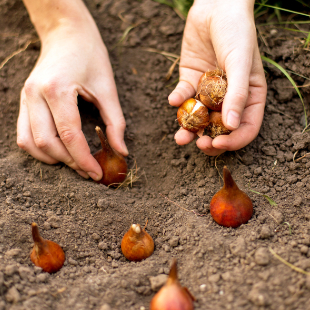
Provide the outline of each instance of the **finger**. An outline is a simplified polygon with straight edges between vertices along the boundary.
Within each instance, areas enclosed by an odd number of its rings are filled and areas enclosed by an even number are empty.
[[[226,67],[226,71],[228,84],[227,92],[224,99],[222,110],[223,124],[230,130],[234,130],[238,128],[240,124],[242,114],[248,98],[249,82],[250,72],[252,64],[252,58],[253,52],[240,48],[237,55],[232,55],[229,58],[229,63]],[[244,55],[251,55],[246,58],[245,59]]]
[[[257,135],[259,131],[262,122],[264,110],[264,102],[259,101],[258,103],[248,106],[244,111],[242,118],[241,123],[239,128],[228,135],[222,135],[215,138],[212,142],[212,146],[218,149],[223,149],[231,151],[233,150],[237,150],[245,146],[251,142]],[[253,96],[255,96],[255,92],[254,92]]]
[[[196,136],[195,134],[189,131],[182,128],[180,128],[175,135],[175,140],[178,145],[185,145],[193,141]]]
[[[42,92],[47,102],[55,121],[57,131],[61,140],[76,164],[92,178],[98,182],[102,177],[102,170],[95,158],[91,155],[90,150],[84,135],[81,129],[81,121],[77,105],[77,90],[74,88],[59,82],[60,81],[53,81],[43,87]]]
[[[53,118],[45,100],[34,89],[32,85],[26,83],[25,90],[30,121],[33,139],[37,148],[53,158],[64,163],[70,167],[75,170],[80,170],[80,167],[76,164],[71,156],[58,136],[58,135]]]
[[[27,105],[24,92],[24,88],[21,94],[21,98],[19,115],[17,123],[17,143],[19,147],[27,152],[35,158],[45,163],[50,164],[54,164],[58,162],[56,159],[46,154],[42,151],[36,147],[32,134],[29,117]]]
[[[203,151],[206,155],[211,156],[216,156],[221,154],[225,152],[225,149],[218,149],[212,146],[212,139],[208,136],[204,136],[200,138],[196,141],[196,143],[197,147]]]

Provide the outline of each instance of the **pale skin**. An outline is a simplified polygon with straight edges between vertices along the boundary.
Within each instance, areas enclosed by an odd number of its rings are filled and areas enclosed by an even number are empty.
[[[20,112],[17,125],[17,142],[20,147],[39,160],[49,164],[63,162],[86,178],[101,179],[102,171],[99,165],[92,155],[81,128],[81,121],[77,106],[77,94],[96,105],[105,124],[107,137],[112,147],[125,156],[129,154],[124,141],[125,120],[120,105],[107,51],[93,19],[81,0],[23,0],[40,38],[42,46],[39,59],[21,91]],[[216,64],[227,72],[228,80],[228,91],[223,104],[223,119],[225,126],[234,131],[228,136],[220,136],[214,139],[204,136],[197,140],[197,146],[208,155],[217,155],[227,150],[237,150],[251,142],[257,135],[262,122],[266,93],[266,83],[257,45],[253,14],[253,0],[236,0],[232,6],[230,0],[196,0],[187,19],[182,45],[180,68],[180,82],[168,98],[171,105],[180,106],[183,101],[194,96],[198,80],[204,71],[215,68]],[[196,137],[193,133],[180,129],[175,136],[176,142],[181,145],[189,143]]]

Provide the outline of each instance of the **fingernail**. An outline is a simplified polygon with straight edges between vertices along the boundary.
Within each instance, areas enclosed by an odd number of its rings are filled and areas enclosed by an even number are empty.
[[[90,176],[85,172],[81,170],[76,170],[77,173],[81,176],[86,179],[89,179]]]
[[[97,174],[93,172],[87,172],[87,173],[93,180],[98,181],[102,178]]]
[[[122,147],[124,155],[127,156],[129,153],[126,145],[124,141],[122,143]]]
[[[239,127],[240,123],[240,118],[238,113],[232,110],[231,109],[228,113],[227,118],[227,125],[231,127],[236,129],[237,128]]]

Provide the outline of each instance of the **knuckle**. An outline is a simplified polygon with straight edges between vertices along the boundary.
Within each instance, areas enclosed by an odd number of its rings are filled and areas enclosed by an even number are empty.
[[[53,98],[57,97],[58,92],[60,87],[60,81],[54,78],[52,78],[47,81],[44,81],[41,86],[42,94],[47,98],[53,99]]]
[[[248,97],[248,90],[243,88],[239,88],[235,91],[234,96],[236,100],[236,102],[245,104],[246,101]]]
[[[34,93],[36,87],[36,83],[33,80],[33,79],[28,78],[25,83],[24,86],[24,90],[27,97],[32,97]]]
[[[27,151],[28,147],[27,148],[28,142],[28,140],[26,136],[18,135],[17,138],[17,144],[19,147],[20,148],[26,151]]]
[[[58,130],[59,136],[62,141],[65,145],[69,145],[73,143],[73,142],[77,136],[77,132],[73,131],[72,129],[67,127],[64,127]]]
[[[36,146],[43,151],[47,151],[49,148],[49,144],[48,140],[44,138],[41,136],[34,135],[34,141]]]

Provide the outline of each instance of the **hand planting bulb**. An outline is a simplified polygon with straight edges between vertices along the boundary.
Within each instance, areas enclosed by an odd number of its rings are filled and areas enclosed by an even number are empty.
[[[227,227],[231,227],[236,228],[243,224],[247,223],[252,216],[253,212],[253,205],[251,200],[248,195],[244,192],[240,190],[234,181],[227,167],[224,165],[223,172],[224,184],[222,189],[215,194],[212,199],[210,203],[210,211],[211,215],[216,222],[220,225]]]
[[[198,100],[192,98],[185,101],[179,108],[177,114],[177,119],[181,127],[187,130],[197,134],[198,136],[202,136],[204,129],[209,123],[209,115],[208,110],[205,105],[204,105]]]
[[[117,186],[123,182],[127,176],[127,164],[124,157],[112,148],[109,144],[107,139],[103,133],[100,127],[97,126],[95,129],[98,136],[102,145],[102,149],[96,152],[93,156],[98,162],[103,172],[103,178],[96,183],[101,183],[107,186]]]

